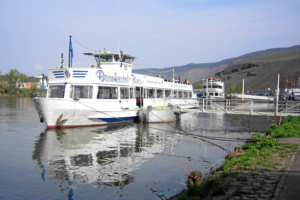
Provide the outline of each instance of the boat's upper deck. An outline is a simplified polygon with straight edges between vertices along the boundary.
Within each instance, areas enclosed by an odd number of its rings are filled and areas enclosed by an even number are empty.
[[[202,79],[202,85],[205,86],[206,86],[206,84],[209,86],[216,85],[224,87],[222,86],[224,86],[224,82],[221,81],[221,79],[215,78],[209,78],[207,79]]]
[[[166,81],[163,78],[125,72],[120,71],[108,70],[97,68],[55,68],[53,69],[49,69],[48,72],[49,84],[88,84],[107,85],[128,86],[132,86],[158,88],[170,89],[187,90],[192,90],[192,85],[176,83],[170,80]]]
[[[50,69],[48,70],[49,84],[96,84],[105,85],[132,86],[146,87],[159,88],[169,89],[188,90],[192,90],[192,85],[173,82],[172,80],[165,80],[160,77],[154,77],[140,74],[136,74],[132,73],[132,64],[136,57],[126,54],[121,51],[118,53],[106,52],[105,50],[104,53],[83,53],[86,55],[93,56],[97,62],[97,66],[93,65],[88,68],[62,68]]]
[[[132,65],[134,60],[138,58],[128,54],[126,54],[121,51],[118,53],[112,52],[108,52],[104,51],[103,53],[99,52],[100,53],[84,53],[84,55],[87,55],[92,56],[95,58],[97,65],[92,65],[91,68],[97,68],[107,70],[112,70],[118,72],[132,73]]]

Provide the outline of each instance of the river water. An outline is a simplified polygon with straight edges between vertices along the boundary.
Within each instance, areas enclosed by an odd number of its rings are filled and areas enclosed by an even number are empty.
[[[265,132],[269,127],[273,117],[263,116],[235,115],[192,113],[183,114],[181,121],[165,124],[166,123],[143,124],[132,123],[114,126],[107,126],[80,128],[74,128],[58,130],[47,130],[44,124],[40,123],[31,98],[8,98],[0,97],[0,199],[158,199],[172,196],[185,187],[188,172],[195,170],[207,174],[212,166],[217,167],[223,164],[225,155],[236,147],[243,146],[243,142],[209,139],[205,137],[250,138],[252,133]]]

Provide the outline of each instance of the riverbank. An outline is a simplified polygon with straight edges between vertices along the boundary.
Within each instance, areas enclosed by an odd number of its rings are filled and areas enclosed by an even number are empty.
[[[222,170],[202,181],[201,185],[195,185],[191,186],[185,191],[184,191],[174,199],[184,200],[187,199],[239,199],[276,199],[281,192],[284,184],[284,180],[288,175],[290,169],[294,161],[297,151],[299,151],[300,123],[300,117],[292,117],[280,126],[278,125],[272,125],[267,132],[267,136],[253,135],[253,139],[261,139],[261,141],[253,143],[247,143],[242,149],[228,155],[224,164]],[[300,184],[295,183],[295,187]],[[286,139],[278,139],[280,138],[288,138]]]
[[[37,96],[37,92],[39,97],[41,94],[44,98],[46,95],[46,89],[43,93],[42,90],[43,89],[35,89],[21,88],[23,89],[19,89],[18,94],[14,94],[0,93],[0,96],[5,97],[33,97]]]

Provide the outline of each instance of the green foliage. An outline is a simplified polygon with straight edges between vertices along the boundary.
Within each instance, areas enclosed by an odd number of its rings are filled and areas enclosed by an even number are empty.
[[[7,85],[5,89],[7,90],[10,95],[12,94],[16,94],[18,93],[20,84],[25,81],[28,81],[29,79],[26,75],[21,73],[16,69],[11,69],[8,74],[6,74],[8,77]]]
[[[202,83],[201,82],[199,83],[195,86],[195,89],[202,89]]]
[[[224,195],[228,189],[228,184],[225,180],[224,182],[224,177],[227,175],[218,175],[220,176],[215,176],[204,179],[200,185],[193,185],[191,186],[177,198],[178,200],[193,199],[199,199],[199,197],[202,198],[213,195]]]
[[[230,87],[230,93],[235,93],[236,89],[236,87],[237,86],[233,85],[231,86]]]
[[[252,137],[254,139],[263,139],[265,137],[263,135],[259,134],[253,134]]]
[[[30,96],[33,97],[34,97],[37,91],[37,83],[33,83],[31,86],[30,91]]]
[[[19,95],[22,97],[34,97],[36,94],[36,92],[40,92],[41,94],[42,90],[43,89],[35,88],[33,92],[31,88],[23,88],[19,90]],[[43,94],[45,97],[45,92],[46,94],[45,90]]]
[[[300,137],[300,116],[296,117],[293,117],[289,118],[289,120],[283,123],[281,126],[273,124],[267,132],[267,135],[269,135],[272,137],[280,138],[293,137]]]

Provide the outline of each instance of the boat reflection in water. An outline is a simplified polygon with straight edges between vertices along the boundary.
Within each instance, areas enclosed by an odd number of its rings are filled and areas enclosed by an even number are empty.
[[[152,199],[161,196],[170,197],[178,192],[181,186],[185,185],[188,172],[198,170],[204,175],[209,173],[212,166],[218,168],[222,163],[226,154],[243,145],[243,141],[212,140],[208,137],[235,138],[251,138],[252,127],[255,121],[251,116],[246,118],[249,123],[245,124],[238,115],[218,115],[195,113],[183,115],[180,121],[169,123],[136,124],[134,123],[103,127],[90,127],[48,130],[42,132],[36,141],[32,157],[37,163],[42,178],[52,190],[52,183],[61,185],[60,191],[65,190],[70,200],[76,188],[76,198],[92,199],[97,197],[101,191],[101,199],[117,199],[121,197],[125,199]],[[259,119],[262,126],[255,125],[260,128],[254,131],[264,130],[266,120]]]
[[[43,170],[42,177],[45,180],[45,169],[44,164],[47,163],[48,175],[48,179],[58,180],[61,182],[71,181],[80,184],[84,184],[95,183],[96,185],[117,186],[121,188],[134,181],[134,177],[130,174],[144,162],[156,154],[161,153],[164,149],[166,137],[162,131],[156,131],[150,134],[147,130],[149,125],[145,124],[124,125],[101,127],[92,127],[50,130],[46,130],[42,132],[39,139],[36,143],[32,158],[38,162],[38,166]],[[173,127],[166,125],[163,130],[175,131]],[[175,139],[169,138],[175,142]]]

